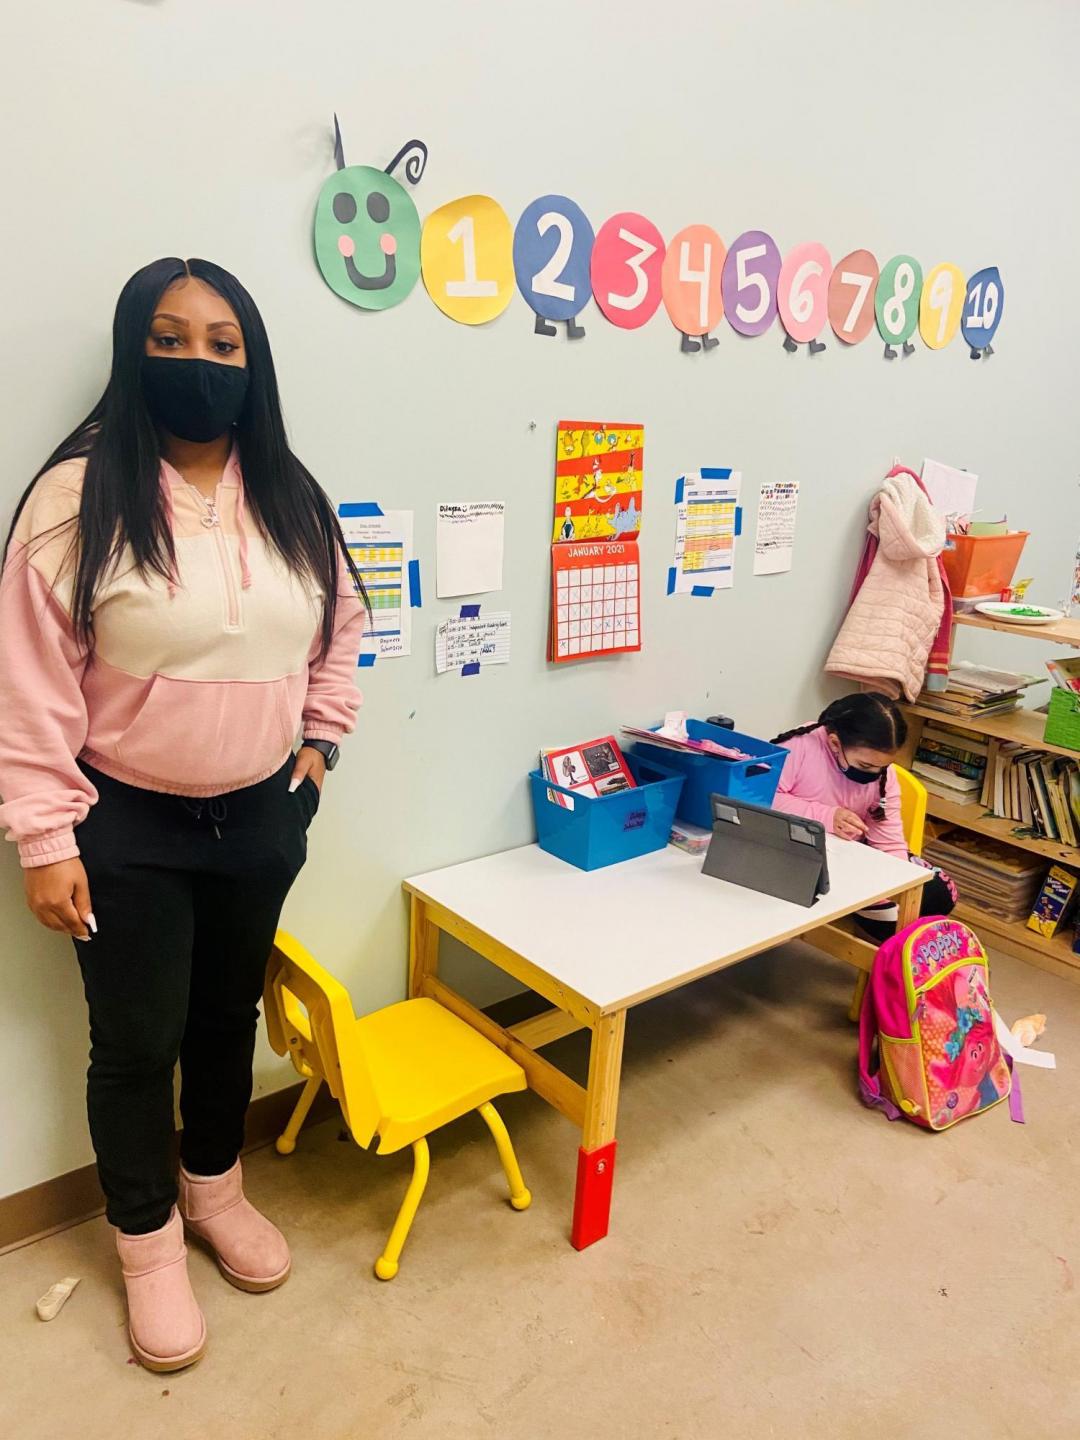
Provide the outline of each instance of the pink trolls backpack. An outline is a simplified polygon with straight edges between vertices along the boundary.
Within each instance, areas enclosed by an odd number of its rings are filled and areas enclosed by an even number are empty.
[[[890,1121],[903,1115],[924,1128],[940,1131],[1009,1097],[1012,1119],[1023,1121],[1018,1085],[996,1036],[994,1012],[988,989],[988,959],[980,941],[966,925],[949,918],[919,920],[882,945],[874,959],[860,1017],[859,1087],[864,1104],[882,1109]],[[875,1037],[877,1042],[876,1064],[872,1053]]]

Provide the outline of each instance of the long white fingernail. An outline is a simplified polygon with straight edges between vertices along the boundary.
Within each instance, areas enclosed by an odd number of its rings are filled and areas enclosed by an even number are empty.
[[[89,913],[86,918],[86,922],[90,930],[94,934],[96,934],[98,929],[97,923],[93,913]]]
[[[80,936],[76,935],[72,937],[77,941],[83,943],[89,943],[92,937],[90,935]]]
[[[297,790],[302,782],[302,777],[294,777],[291,781],[289,787],[289,793],[292,794]]]

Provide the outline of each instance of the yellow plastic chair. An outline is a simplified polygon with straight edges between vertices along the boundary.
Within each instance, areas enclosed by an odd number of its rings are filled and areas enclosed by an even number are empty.
[[[270,1044],[279,1055],[288,1055],[307,1084],[275,1148],[284,1156],[293,1153],[300,1129],[323,1082],[339,1104],[353,1139],[365,1150],[377,1135],[379,1155],[413,1147],[414,1171],[385,1248],[375,1263],[375,1274],[385,1281],[393,1278],[429,1176],[427,1135],[472,1110],[478,1110],[493,1136],[509,1186],[511,1206],[520,1212],[531,1203],[506,1127],[491,1102],[494,1096],[527,1088],[522,1068],[466,1023],[428,997],[398,1003],[357,1019],[348,992],[292,937],[279,930],[267,969],[264,1005]]]
[[[908,850],[913,855],[920,856],[923,848],[928,801],[928,790],[913,773],[898,765],[894,765],[893,770],[899,784],[902,826]],[[868,981],[868,973],[860,971],[857,978],[849,1014],[851,1021],[858,1021],[864,994]]]
[[[893,769],[900,788],[901,812],[902,825],[909,853],[921,856],[925,837],[925,825],[927,813],[928,795],[925,785],[913,773],[898,765],[894,765]]]

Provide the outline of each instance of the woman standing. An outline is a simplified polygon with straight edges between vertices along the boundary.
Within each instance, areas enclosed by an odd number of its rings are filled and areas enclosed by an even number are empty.
[[[360,699],[354,680],[367,600],[326,495],[288,447],[267,334],[253,299],[231,274],[204,260],[162,259],[135,273],[120,295],[114,319],[112,370],[101,401],[50,458],[20,501],[8,543],[0,597],[0,818],[20,848],[29,906],[42,924],[75,937],[90,1017],[89,1124],[127,1290],[131,1343],[140,1362],[155,1370],[174,1370],[201,1358],[207,1331],[187,1276],[183,1225],[212,1245],[226,1279],[248,1291],[269,1290],[287,1279],[291,1262],[284,1238],[243,1196],[239,1155],[252,1082],[252,1056],[264,970],[284,899],[306,857],[306,834],[341,736],[353,728]],[[174,1067],[182,1066],[180,1187],[170,1165]]]

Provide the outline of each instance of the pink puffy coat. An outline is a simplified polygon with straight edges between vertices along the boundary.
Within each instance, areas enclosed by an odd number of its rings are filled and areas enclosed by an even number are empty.
[[[868,571],[856,593],[826,663],[825,672],[857,682],[894,698],[914,702],[922,688],[929,656],[940,629],[949,599],[938,559],[946,539],[945,523],[912,473],[898,468],[885,480],[870,506],[868,530],[878,543]]]

